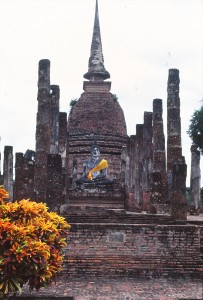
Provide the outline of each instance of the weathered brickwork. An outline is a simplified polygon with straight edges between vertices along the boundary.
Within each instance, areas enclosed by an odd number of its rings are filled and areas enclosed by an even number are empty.
[[[159,212],[164,211],[169,211],[169,208],[165,205],[167,201],[167,191],[168,191],[166,171],[166,161],[165,144],[165,140],[162,113],[163,115],[162,100],[160,99],[154,99],[153,104],[153,134],[152,138],[153,142],[153,149],[152,172],[152,177],[151,182],[152,180],[151,189],[151,202],[155,208]]]
[[[104,134],[116,136],[126,136],[126,129],[124,115],[122,110],[119,105],[118,101],[114,100],[113,95],[109,93],[97,91],[93,93],[84,92],[78,101],[71,109],[68,121],[68,131],[72,134],[84,134],[88,133],[95,134]]]
[[[198,227],[189,225],[144,225],[98,224],[72,224],[71,234],[69,238],[69,246],[65,255],[66,268],[64,270],[65,276],[111,276],[115,277],[128,276],[141,276],[146,277],[155,276],[153,277],[192,274],[201,274],[203,267],[203,263],[199,256],[200,252],[200,231]]]
[[[60,155],[58,154],[49,154],[48,157],[47,167],[47,171],[48,187],[46,193],[46,202],[50,210],[59,212],[60,208],[64,201],[62,192],[64,183],[63,181],[62,166],[62,160]]]
[[[58,144],[59,154],[61,155],[62,161],[62,166],[64,170],[66,166],[66,153],[67,135],[67,113],[61,112],[59,114],[59,133]]]
[[[34,156],[34,152],[28,150],[25,155],[22,153],[16,153],[15,162],[16,160],[15,167],[15,171],[16,177],[15,175],[14,192],[14,199],[16,200],[27,199],[29,198],[34,200],[35,199],[34,194],[34,187],[33,189],[34,181],[34,169],[35,163]]]
[[[186,193],[186,182],[187,166],[185,162],[184,157],[182,157],[179,161],[179,163],[175,163],[173,164],[172,175],[172,189],[170,193],[170,197],[172,209],[172,215],[174,219],[186,220],[187,218],[187,214]]]
[[[26,189],[30,189],[30,196],[34,195],[36,200],[50,202],[46,197],[60,199],[54,206],[59,208],[66,203],[67,209],[72,205],[81,205],[80,197],[88,204],[94,206],[94,197],[96,206],[103,205],[109,208],[123,208],[133,211],[144,211],[156,213],[173,212],[174,218],[186,219],[185,208],[186,204],[185,193],[186,165],[182,156],[179,88],[179,71],[175,69],[169,70],[168,86],[167,117],[167,169],[166,171],[165,142],[162,114],[162,100],[154,99],[152,112],[145,112],[143,123],[136,126],[136,135],[128,137],[126,129],[126,125],[123,111],[119,104],[117,97],[110,92],[111,82],[103,81],[111,76],[104,67],[102,50],[100,33],[99,25],[98,6],[96,6],[95,20],[90,58],[87,73],[83,76],[90,81],[84,81],[83,87],[84,91],[79,99],[72,107],[67,121],[67,114],[59,111],[59,105],[60,91],[59,86],[50,84],[50,61],[46,59],[39,61],[38,82],[38,106],[36,130],[36,152],[34,166],[34,181],[27,186],[25,167],[20,167],[16,161],[16,178],[25,179],[25,183],[15,184],[15,195],[16,199],[23,195],[27,195]],[[83,160],[90,158],[90,150],[95,141],[101,150],[101,157],[108,161],[108,178],[114,181],[111,191],[106,190],[105,196],[96,192],[92,194],[76,192],[76,181],[83,175]],[[54,189],[54,178],[50,179],[48,155],[61,155],[60,182]],[[120,200],[112,203],[112,199]],[[100,203],[98,199],[103,199]],[[184,213],[181,212],[183,206]]]
[[[149,193],[151,189],[151,178],[153,167],[152,160],[153,162],[153,151],[154,151],[153,147],[153,143],[152,139],[153,135],[152,120],[154,114],[151,112],[144,112],[143,134],[143,174],[142,178],[143,194],[143,202]]]
[[[136,162],[135,161],[136,167],[136,172],[135,179],[136,177],[135,184],[135,194],[136,192],[135,198],[136,202],[138,205],[138,206],[142,207],[143,203],[143,196],[142,189],[143,181],[142,183],[143,169],[143,124],[137,124],[136,127],[136,152],[135,156]]]
[[[167,103],[167,169],[168,181],[169,191],[172,187],[172,174],[173,164],[178,162],[182,157],[181,134],[181,130],[180,107],[179,86],[180,82],[179,75],[179,70],[175,69],[169,69],[168,83],[167,92],[168,92]]]
[[[39,62],[38,79],[38,94],[37,98],[38,100],[38,107],[36,129],[36,152],[35,167],[34,190],[36,194],[36,198],[40,200],[46,198],[45,193],[47,186],[47,156],[50,152],[50,140],[51,136],[50,119],[50,64],[49,60],[42,60]]]
[[[37,114],[36,135],[36,153],[35,166],[34,189],[36,199],[41,201],[46,199],[46,191],[48,183],[47,178],[47,158],[48,154],[58,154],[58,145],[59,123],[59,96],[60,98],[59,87],[56,85],[50,85],[50,60],[42,60],[39,62],[38,83],[38,110]]]
[[[51,94],[50,109],[50,126],[51,130],[50,143],[50,153],[53,154],[58,154],[59,150],[58,148],[59,138],[59,106],[60,90],[58,85],[52,85],[50,86],[51,90]]]
[[[137,124],[135,135],[128,136],[124,114],[116,95],[111,93],[111,82],[103,80],[110,78],[109,72],[105,69],[102,48],[99,23],[98,5],[96,0],[95,20],[88,69],[84,76],[83,92],[78,100],[73,102],[68,118],[67,113],[59,111],[60,90],[58,85],[50,85],[50,61],[45,59],[39,61],[38,80],[38,108],[36,124],[36,151],[16,154],[15,170],[14,199],[29,198],[46,202],[50,210],[60,212],[72,226],[68,240],[69,244],[64,250],[65,262],[62,274],[63,292],[55,291],[56,296],[72,296],[75,287],[66,287],[70,278],[83,278],[83,280],[103,280],[107,278],[114,280],[139,278],[152,279],[181,276],[193,276],[202,277],[203,269],[203,238],[202,221],[196,223],[187,221],[186,186],[187,165],[182,154],[179,85],[179,70],[169,69],[167,89],[168,93],[167,106],[167,148],[165,144],[164,126],[162,114],[162,99],[153,99],[152,112],[144,112],[143,124]],[[12,147],[6,146],[4,156],[4,184],[12,198],[13,186],[13,166]],[[88,169],[92,156],[91,148],[97,145],[99,154],[108,166],[98,171],[105,171],[92,180],[86,176],[96,172]],[[83,295],[75,300],[96,299],[94,294],[91,299],[87,291],[85,299]],[[125,298],[118,298],[118,291],[114,299],[130,299],[125,291]],[[97,156],[91,168],[99,165]],[[101,299],[112,299],[103,295]],[[195,187],[196,197],[198,191]]]

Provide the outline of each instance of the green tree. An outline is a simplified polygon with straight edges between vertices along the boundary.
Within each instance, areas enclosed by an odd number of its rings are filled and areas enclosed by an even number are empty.
[[[38,290],[42,287],[47,287],[62,269],[62,248],[67,244],[66,239],[70,226],[63,217],[54,212],[48,212],[47,206],[43,203],[38,203],[24,199],[18,202],[7,202],[8,194],[2,186],[0,186],[0,298],[4,298],[10,294],[14,294],[18,291],[27,283],[31,290],[34,289]]]
[[[203,153],[203,104],[200,109],[195,111],[192,116],[190,122],[189,129],[187,132],[190,137],[195,145],[198,147],[201,152],[202,155]]]

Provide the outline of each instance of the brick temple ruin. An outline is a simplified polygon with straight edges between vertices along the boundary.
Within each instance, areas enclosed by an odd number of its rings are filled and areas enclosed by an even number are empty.
[[[167,88],[167,135],[165,139],[162,112],[162,99],[153,99],[152,112],[144,112],[142,124],[137,124],[135,135],[128,136],[123,111],[115,95],[110,92],[111,88],[110,75],[104,66],[99,20],[98,5],[96,0],[95,20],[88,69],[84,76],[83,92],[77,101],[73,101],[69,116],[64,112],[59,111],[60,90],[58,85],[50,85],[50,60],[44,59],[39,62],[38,81],[38,108],[36,126],[36,151],[28,150],[24,153],[15,153],[15,181],[13,181],[13,147],[5,146],[4,154],[3,181],[4,186],[9,192],[11,200],[18,200],[25,198],[46,202],[49,208],[65,216],[72,227],[69,239],[69,244],[65,253],[64,278],[68,276],[142,276],[183,275],[187,274],[201,276],[203,268],[203,222],[196,223],[187,221],[186,184],[187,166],[182,152],[179,86],[179,69],[169,69]],[[91,180],[84,176],[84,171],[88,166],[94,148],[100,152],[100,158],[109,164],[104,173],[99,171],[99,175]],[[193,162],[192,177],[194,205],[199,206],[198,183],[200,188],[199,156],[198,150],[192,147]]]

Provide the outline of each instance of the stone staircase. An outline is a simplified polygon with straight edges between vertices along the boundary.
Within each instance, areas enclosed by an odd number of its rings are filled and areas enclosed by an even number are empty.
[[[71,197],[70,200],[70,207],[91,207],[110,208],[124,209],[124,202],[123,197],[119,194],[115,194],[114,196],[110,195],[107,197],[108,196],[101,194],[103,193],[95,193],[87,195],[83,195],[79,197]]]
[[[70,207],[69,215],[64,215],[70,224],[82,224],[86,223],[90,224],[97,223],[129,224],[173,224],[174,222],[170,215],[159,214],[155,214],[139,213],[129,212],[123,209],[105,209],[98,207],[87,207],[83,208],[79,207]]]

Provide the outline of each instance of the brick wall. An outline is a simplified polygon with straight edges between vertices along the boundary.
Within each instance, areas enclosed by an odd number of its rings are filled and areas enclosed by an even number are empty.
[[[72,276],[107,276],[118,277],[126,275],[131,276],[153,277],[166,276],[189,275],[200,274],[203,269],[203,262],[200,257],[200,230],[197,226],[189,225],[170,225],[120,224],[73,224],[69,238],[69,245],[66,250],[65,255],[65,263],[64,274]]]

